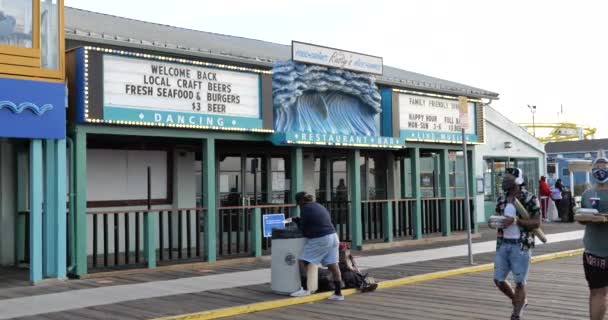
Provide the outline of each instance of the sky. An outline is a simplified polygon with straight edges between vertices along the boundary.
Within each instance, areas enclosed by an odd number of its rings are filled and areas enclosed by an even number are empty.
[[[508,1],[464,0],[377,0],[371,1],[349,0],[310,0],[304,1],[282,0],[176,0],[170,1],[148,0],[65,0],[65,5],[78,8],[180,27],[287,44],[294,40],[308,42],[383,57],[384,64],[489,90],[500,94],[500,99],[492,102],[492,106],[515,122],[532,122],[532,115],[527,105],[537,106],[535,122],[573,122],[599,128],[595,138],[608,138],[608,126],[601,115],[608,106],[601,96],[606,87],[608,72],[608,42],[606,36],[608,29],[608,1],[579,0],[575,1],[512,0]]]

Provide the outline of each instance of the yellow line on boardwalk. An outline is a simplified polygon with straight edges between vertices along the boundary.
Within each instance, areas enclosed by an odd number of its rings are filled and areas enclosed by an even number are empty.
[[[279,308],[324,300],[330,296],[333,292],[324,292],[305,297],[291,298],[287,298],[243,305],[174,316],[158,318],[154,320],[199,320],[216,319]],[[453,276],[493,270],[493,263],[485,264],[442,271],[412,276],[380,282],[378,288],[384,289]],[[565,258],[583,254],[583,249],[570,250],[537,256],[532,258],[532,263],[542,262],[559,258]],[[342,290],[343,295],[348,296],[358,292],[354,289]]]

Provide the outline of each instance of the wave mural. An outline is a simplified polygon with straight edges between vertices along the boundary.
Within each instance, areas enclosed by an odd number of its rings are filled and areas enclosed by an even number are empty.
[[[273,99],[275,122],[275,130],[279,132],[287,132],[291,131],[366,136],[378,136],[380,131],[376,122],[380,115],[381,109],[381,98],[373,76],[337,69],[289,61],[276,63],[273,70]]]
[[[23,102],[18,105],[10,101],[0,101],[0,109],[6,108],[17,114],[21,113],[27,109],[31,110],[35,115],[40,116],[49,111],[53,109],[53,105],[49,104],[45,104],[41,106],[35,104],[30,102]]]

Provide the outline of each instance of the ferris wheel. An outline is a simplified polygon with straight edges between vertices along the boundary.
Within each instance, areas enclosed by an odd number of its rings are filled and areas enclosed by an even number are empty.
[[[520,126],[525,128],[528,132],[533,133],[539,141],[543,143],[552,142],[567,141],[586,140],[593,139],[598,128],[573,123],[561,122],[559,123],[519,123]]]

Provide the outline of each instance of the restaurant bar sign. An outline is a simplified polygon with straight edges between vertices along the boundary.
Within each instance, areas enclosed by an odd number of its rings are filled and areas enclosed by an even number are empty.
[[[452,99],[448,97],[438,97],[422,95],[399,93],[399,111],[400,133],[401,137],[407,141],[441,142],[448,143],[458,143],[462,141],[461,123],[459,117],[459,104],[457,98]],[[466,140],[471,143],[479,143],[478,129],[476,126],[476,110],[474,102],[469,102],[468,109],[468,122],[469,126],[465,129]]]
[[[345,147],[377,148],[382,149],[400,149],[405,147],[404,141],[400,138],[396,137],[372,136],[345,135],[341,134],[301,132],[284,132],[282,133],[275,133],[272,137],[272,142],[277,145],[311,145],[322,146]]]
[[[260,74],[266,71],[211,64],[202,62],[103,49],[86,51],[82,58],[86,69],[83,80],[85,89],[84,122],[153,126],[230,130],[239,131],[264,131],[261,114]]]
[[[379,75],[383,75],[383,59],[379,57],[352,52],[300,42],[292,41],[292,60],[294,61],[325,66],[329,67]]]

